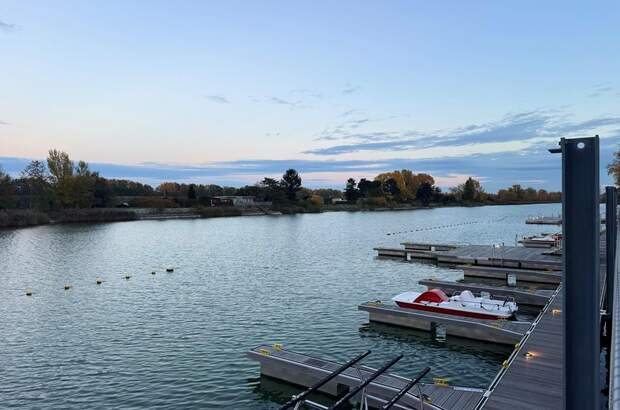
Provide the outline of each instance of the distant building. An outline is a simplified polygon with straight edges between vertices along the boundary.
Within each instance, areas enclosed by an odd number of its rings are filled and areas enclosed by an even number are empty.
[[[217,196],[212,198],[211,202],[211,206],[215,207],[224,206],[246,207],[261,206],[270,206],[272,202],[264,202],[256,201],[256,196]]]
[[[334,204],[343,204],[347,203],[347,200],[342,198],[331,198],[331,203]]]

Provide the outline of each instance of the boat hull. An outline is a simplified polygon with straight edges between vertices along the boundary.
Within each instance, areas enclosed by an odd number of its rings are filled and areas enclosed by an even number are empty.
[[[502,319],[509,319],[512,315],[512,314],[497,312],[499,313],[488,313],[468,311],[437,306],[427,304],[411,303],[400,301],[394,301],[399,307],[436,313],[448,314],[448,315],[472,318],[481,319],[497,320]]]

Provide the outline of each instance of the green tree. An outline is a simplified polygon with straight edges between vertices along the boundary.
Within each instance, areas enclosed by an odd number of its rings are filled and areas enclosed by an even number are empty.
[[[188,188],[187,195],[187,196],[189,200],[195,200],[196,198],[196,188],[195,184],[190,184]]]
[[[434,189],[432,185],[428,182],[422,182],[418,188],[416,194],[416,199],[420,201],[424,206],[428,206],[434,194]]]
[[[6,209],[11,208],[15,206],[15,196],[14,198],[15,190],[12,181],[11,177],[3,171],[2,167],[0,165],[0,209]]]
[[[26,200],[25,206],[32,209],[47,210],[53,206],[53,194],[51,185],[50,185],[46,167],[42,161],[34,161],[30,162],[21,173],[21,186],[23,191],[21,195],[25,196]]]
[[[67,153],[53,149],[48,152],[47,164],[50,174],[50,178],[55,191],[56,195],[62,206],[70,206],[75,205],[76,202],[74,192],[74,188],[73,171],[74,173],[73,163],[70,159]]]
[[[467,201],[471,201],[474,200],[476,194],[476,190],[475,186],[474,181],[470,176],[466,181],[464,185],[463,194],[463,199]]]
[[[361,178],[358,184],[358,188],[360,193],[360,197],[369,198],[383,197],[384,194],[381,181],[378,180],[370,181],[364,178]]]
[[[114,196],[110,185],[108,181],[104,178],[97,176],[95,179],[93,191],[94,203],[94,207],[108,207],[112,205],[113,199]]]
[[[80,208],[89,208],[95,206],[95,188],[96,182],[99,177],[98,172],[91,172],[87,163],[83,161],[79,161],[72,178],[73,180],[73,187],[74,205]]]
[[[289,200],[295,200],[297,191],[301,188],[302,180],[298,173],[295,169],[288,169],[283,175],[281,182],[282,187],[284,188],[286,195]]]
[[[397,200],[400,199],[401,189],[400,191],[399,185],[396,179],[394,178],[388,178],[383,184],[383,188],[386,193],[393,199]]]
[[[359,191],[357,188],[357,184],[354,178],[349,178],[346,185],[344,194],[347,201],[350,202],[355,202],[359,197]]]

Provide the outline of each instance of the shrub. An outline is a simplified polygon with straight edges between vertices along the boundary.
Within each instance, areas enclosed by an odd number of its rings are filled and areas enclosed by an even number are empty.
[[[0,210],[0,227],[20,227],[31,226],[49,223],[49,217],[44,213],[32,210]]]
[[[178,204],[173,200],[168,198],[158,197],[138,197],[130,199],[129,203],[130,207],[145,208],[156,208],[160,209],[167,208],[177,208]]]

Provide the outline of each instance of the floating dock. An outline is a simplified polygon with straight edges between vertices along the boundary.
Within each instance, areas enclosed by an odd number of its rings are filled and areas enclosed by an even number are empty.
[[[341,366],[339,363],[305,355],[282,349],[279,345],[261,345],[250,350],[247,354],[250,359],[258,361],[261,367],[261,374],[290,383],[305,387],[309,387]],[[484,389],[431,384],[420,384],[422,394],[428,397],[424,402],[423,409],[442,410],[464,410],[473,409],[481,399]],[[378,408],[389,400],[411,380],[391,373],[380,376],[367,387],[367,392],[370,406]],[[360,376],[365,379],[376,370],[366,366],[360,366],[356,369],[349,368],[322,387],[319,391],[334,396],[343,394],[361,383]],[[403,396],[393,408],[398,409],[418,409],[420,406],[417,388],[413,388],[410,392]]]
[[[432,332],[444,328],[446,337],[454,336],[501,344],[513,345],[519,342],[531,325],[529,322],[522,322],[506,320],[488,320],[454,316],[445,314],[413,310],[399,307],[395,305],[390,305],[379,302],[368,302],[358,306],[358,309],[369,313],[369,320],[382,323]]]
[[[525,222],[526,224],[545,225],[562,225],[562,219],[561,217],[553,216],[537,216],[535,217],[531,217],[527,218]]]
[[[429,290],[436,288],[440,289],[449,296],[462,291],[468,290],[478,295],[482,292],[487,292],[494,297],[513,297],[515,301],[518,305],[526,305],[540,307],[545,306],[554,292],[553,290],[541,290],[543,289],[531,290],[506,286],[493,286],[482,284],[458,282],[436,280],[434,279],[419,280],[419,284],[426,286]]]
[[[509,276],[513,275],[516,281],[534,283],[556,285],[560,284],[563,276],[561,272],[557,271],[549,271],[522,269],[495,267],[468,265],[462,265],[456,267],[462,269],[466,278],[479,278],[494,279],[508,282]]]
[[[416,243],[406,242],[402,244],[405,248],[378,247],[373,249],[382,257],[396,257],[408,260],[419,259],[432,261],[441,265],[465,265],[496,266],[522,269],[545,270],[561,270],[561,256],[542,248],[528,248],[521,246],[466,245],[434,244]]]

